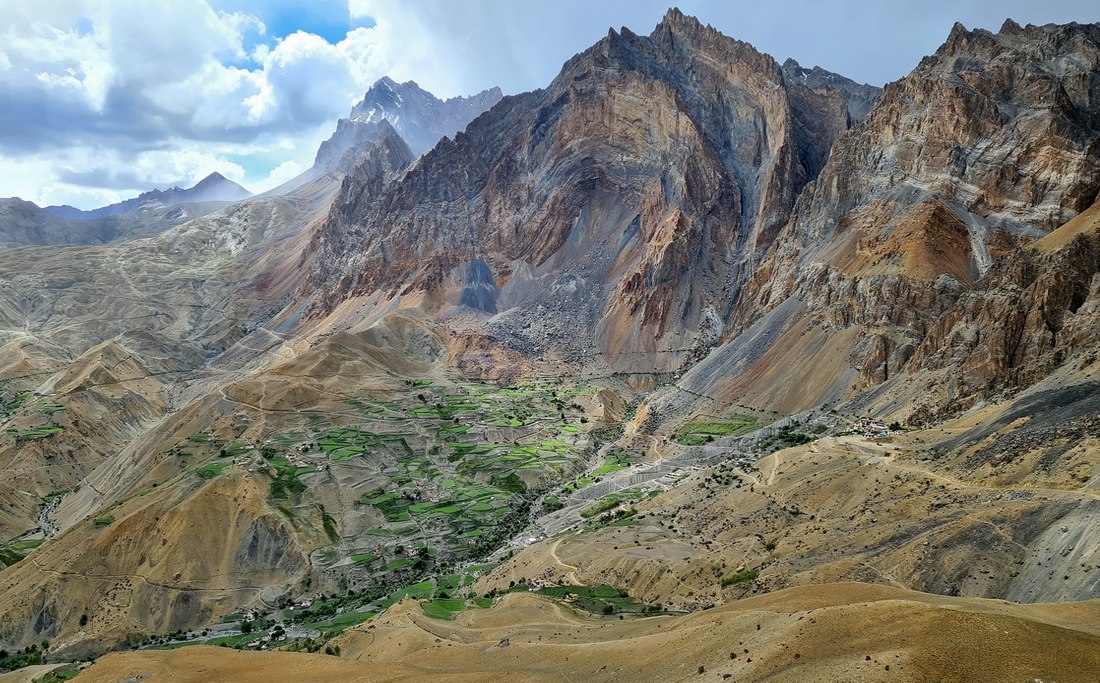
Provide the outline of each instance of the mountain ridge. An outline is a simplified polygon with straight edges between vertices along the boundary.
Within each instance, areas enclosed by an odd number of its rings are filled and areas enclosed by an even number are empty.
[[[206,176],[192,187],[184,189],[177,185],[164,190],[154,189],[142,193],[137,197],[106,206],[90,210],[82,210],[69,206],[46,206],[43,210],[57,217],[80,220],[117,216],[175,206],[180,204],[210,202],[232,202],[242,200],[253,195],[248,190],[215,171]]]

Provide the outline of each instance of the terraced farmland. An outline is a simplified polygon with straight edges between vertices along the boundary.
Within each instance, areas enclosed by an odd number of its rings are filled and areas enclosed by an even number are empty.
[[[414,578],[484,556],[524,523],[536,495],[572,479],[585,468],[589,454],[579,397],[586,389],[534,384],[505,388],[483,384],[445,384],[410,380],[403,394],[349,399],[333,412],[304,414],[300,427],[270,435],[250,449],[239,443],[225,444],[208,435],[193,435],[185,447],[208,456],[195,472],[204,479],[222,474],[227,457],[252,454],[251,465],[271,477],[271,498],[281,512],[295,519],[308,516],[320,503],[325,511],[325,531],[332,543],[313,552],[313,563],[340,585],[361,588]]]

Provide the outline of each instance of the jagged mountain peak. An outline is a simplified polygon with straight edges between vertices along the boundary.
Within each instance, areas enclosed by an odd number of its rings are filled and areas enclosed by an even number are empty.
[[[376,81],[367,91],[362,100],[353,106],[348,117],[339,120],[333,135],[318,148],[313,168],[304,175],[311,177],[333,171],[348,173],[353,169],[362,150],[392,134],[399,135],[416,157],[432,148],[441,139],[463,130],[471,120],[498,102],[502,97],[500,89],[495,87],[468,97],[458,97],[442,100],[422,88],[412,80],[399,84],[387,75]]]
[[[387,76],[376,81],[366,93],[363,99],[354,106],[347,121],[353,124],[370,124],[386,119],[403,138],[415,154],[422,154],[432,147],[443,137],[452,137],[464,128],[471,120],[497,103],[503,97],[499,87],[490,88],[473,95],[440,99],[411,80],[400,84]]]
[[[703,28],[703,24],[695,17],[684,13],[679,8],[674,6],[668,9],[658,24],[658,28],[663,26],[670,27],[675,27],[691,29],[699,29]]]
[[[1028,24],[1023,26],[1008,17],[997,32],[982,28],[967,29],[963,24],[956,21],[941,47],[932,55],[923,59],[922,64],[936,57],[965,54],[973,60],[984,60],[994,56],[989,50],[1007,50],[1018,58],[1033,62],[1039,56],[1046,64],[1045,68],[1059,68],[1058,61],[1050,61],[1058,54],[1100,44],[1100,24],[1071,22],[1063,24]]]

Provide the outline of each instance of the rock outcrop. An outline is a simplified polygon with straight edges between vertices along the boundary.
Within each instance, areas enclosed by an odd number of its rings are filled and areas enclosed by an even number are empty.
[[[727,335],[730,340],[791,298],[804,304],[811,322],[833,332],[857,328],[850,364],[861,376],[849,390],[872,387],[903,371],[935,366],[930,357],[968,358],[974,349],[959,331],[953,336],[960,348],[916,351],[942,345],[946,332],[967,316],[955,308],[975,305],[967,292],[1029,287],[1020,277],[1006,279],[1006,271],[1018,272],[1033,257],[1020,254],[1021,246],[1039,238],[1092,205],[1100,188],[1100,25],[1019,27],[1009,21],[998,34],[955,26],[945,44],[904,79],[889,85],[866,119],[839,138],[820,175],[801,193],[790,217],[743,292]],[[975,374],[965,387],[988,386],[994,376],[1046,353],[1051,342],[1020,340],[1024,346],[992,355],[1000,360],[971,360]],[[1026,300],[1008,300],[995,315],[1002,323],[1035,316]],[[1089,271],[1071,268],[1078,276],[1070,290],[1088,290]],[[820,397],[808,396],[803,404],[807,407]]]

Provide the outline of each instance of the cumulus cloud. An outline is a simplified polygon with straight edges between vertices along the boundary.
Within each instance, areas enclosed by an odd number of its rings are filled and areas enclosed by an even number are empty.
[[[5,19],[0,41],[0,194],[17,194],[39,202],[58,197],[84,205],[106,197],[196,180],[215,169],[230,178],[263,183],[283,176],[290,165],[275,173],[272,169],[287,160],[299,165],[315,151],[301,149],[305,139],[315,146],[318,127],[328,130],[384,71],[374,59],[373,34],[366,29],[353,29],[336,42],[300,30],[285,36],[269,36],[262,18],[246,11],[220,11],[215,0],[55,0],[32,3],[25,0],[0,0],[0,13]],[[232,159],[241,156],[264,159],[267,166],[246,169]],[[279,151],[296,157],[276,158]]]

